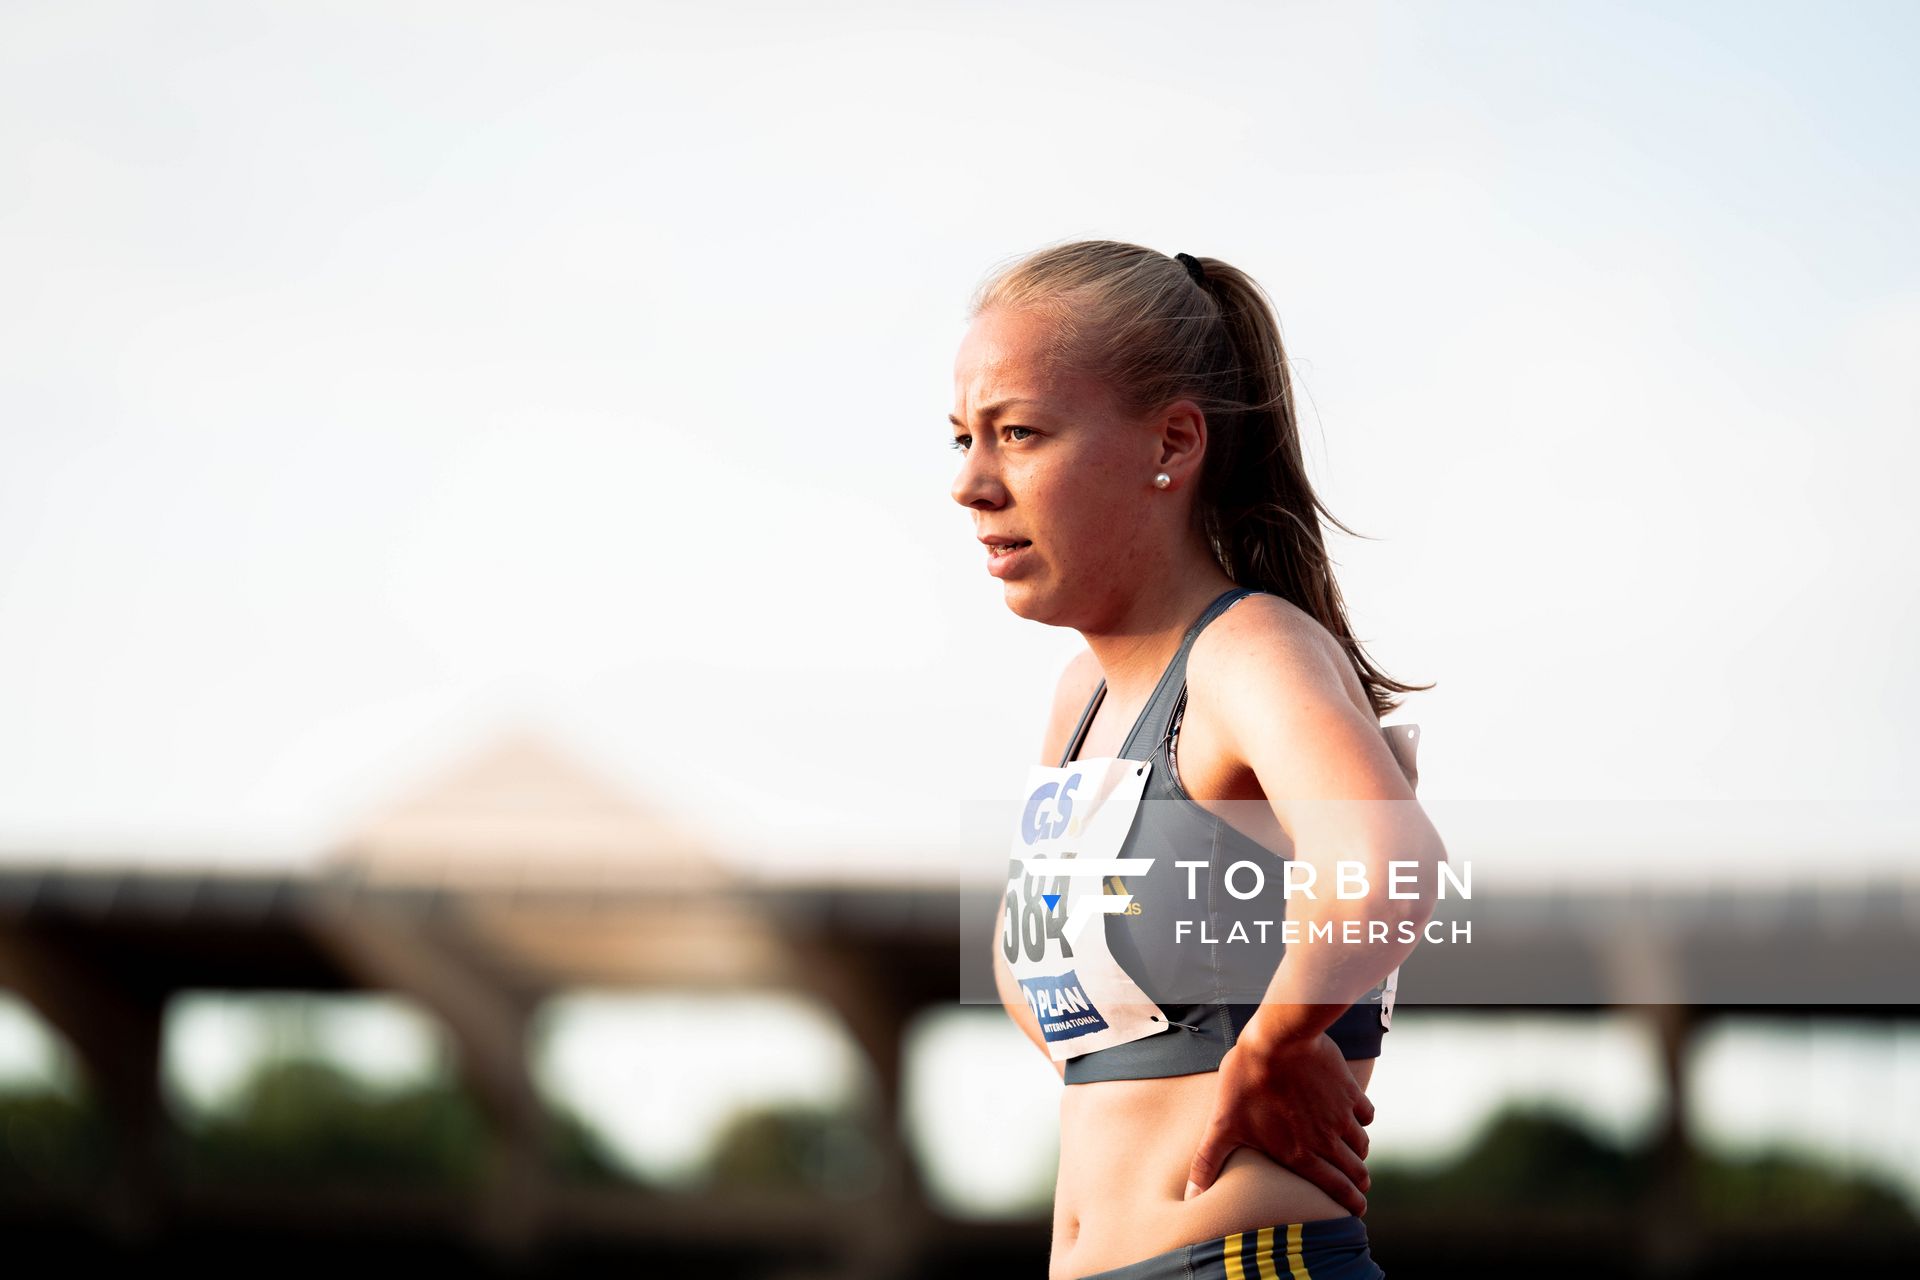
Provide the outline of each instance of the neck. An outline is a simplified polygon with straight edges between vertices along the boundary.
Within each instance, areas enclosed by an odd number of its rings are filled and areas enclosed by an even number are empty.
[[[1094,655],[1107,681],[1107,700],[1137,711],[1146,702],[1192,623],[1215,598],[1235,585],[1208,554],[1203,560],[1189,558],[1136,582],[1107,600],[1097,619],[1077,628]]]

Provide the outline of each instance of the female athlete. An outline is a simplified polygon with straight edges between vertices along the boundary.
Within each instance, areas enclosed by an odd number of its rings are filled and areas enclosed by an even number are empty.
[[[1357,945],[1290,945],[1255,1004],[1110,1001],[1116,984],[1172,973],[1188,959],[1128,941],[1180,895],[1175,864],[1193,838],[1268,861],[1356,859],[1377,873],[1360,901],[1287,899],[1287,915],[1422,924],[1432,912],[1434,866],[1446,855],[1379,720],[1413,689],[1378,671],[1352,636],[1319,529],[1322,506],[1306,480],[1279,326],[1260,286],[1229,264],[1104,240],[1045,247],[994,274],[975,295],[955,371],[954,445],[963,455],[951,495],[969,511],[1008,608],[1027,620],[1078,630],[1087,645],[1060,676],[1040,762],[1059,771],[1028,803],[1028,841],[1066,829],[1067,770],[1139,767],[1163,805],[1127,828],[1123,857],[1157,857],[1151,873],[1121,881],[1147,915],[1099,917],[1073,953],[1051,915],[1028,939],[1047,944],[1022,959],[1015,921],[996,922],[994,966],[1003,1004],[1065,1080],[1049,1280],[1171,1280],[1175,1277],[1379,1278],[1364,1229],[1369,1081],[1386,1019],[1375,997],[1419,937],[1409,929]],[[1418,892],[1390,901],[1384,887],[1388,858],[1417,864]],[[1099,968],[1104,926],[1117,972],[1103,994],[1087,977]],[[1067,1042],[1092,1028],[1098,1047],[1080,1053]],[[1028,912],[1059,911],[1058,892]]]

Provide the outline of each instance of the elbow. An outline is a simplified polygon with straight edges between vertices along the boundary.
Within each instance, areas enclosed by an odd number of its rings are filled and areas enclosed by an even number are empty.
[[[1378,860],[1386,888],[1380,904],[1384,918],[1395,928],[1421,929],[1433,915],[1439,893],[1440,867],[1448,861],[1446,851],[1436,832],[1415,851],[1403,847],[1381,855]]]

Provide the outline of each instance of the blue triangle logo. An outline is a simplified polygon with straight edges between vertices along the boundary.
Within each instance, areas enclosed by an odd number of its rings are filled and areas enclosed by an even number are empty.
[[[1049,912],[1052,912],[1056,907],[1059,900],[1062,895],[1058,894],[1043,894],[1042,896],[1047,905]]]

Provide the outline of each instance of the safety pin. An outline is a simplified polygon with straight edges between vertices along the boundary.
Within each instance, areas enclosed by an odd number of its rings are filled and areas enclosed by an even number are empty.
[[[1202,1032],[1203,1028],[1168,1018],[1164,1020],[1171,1025],[1178,1026],[1191,1031],[1198,1032]],[[1150,1020],[1155,1021],[1163,1021],[1158,1015],[1148,1015]]]

